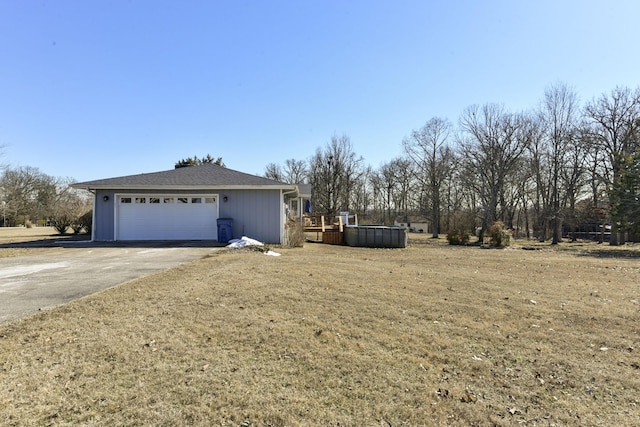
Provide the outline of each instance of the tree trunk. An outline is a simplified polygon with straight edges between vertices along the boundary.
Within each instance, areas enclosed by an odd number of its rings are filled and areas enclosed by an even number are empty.
[[[433,227],[432,238],[438,238],[440,230],[440,218],[439,195],[439,188],[435,187],[432,190],[432,217]]]
[[[619,230],[618,225],[614,222],[616,221],[612,221],[611,230],[610,245],[614,246],[623,245],[625,242],[624,233],[620,233]]]

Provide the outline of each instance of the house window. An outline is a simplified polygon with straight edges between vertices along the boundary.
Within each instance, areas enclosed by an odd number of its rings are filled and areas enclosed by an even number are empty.
[[[159,204],[160,202],[160,198],[154,197],[150,197],[149,199],[149,203],[152,204]]]
[[[121,197],[120,200],[121,203],[131,203],[132,200],[131,197]]]
[[[136,197],[135,199],[135,203],[142,204],[146,203],[146,197]]]
[[[214,197],[207,197],[209,198],[205,198],[205,203],[209,204],[214,203],[216,202],[216,198]]]
[[[163,203],[167,204],[171,204],[175,202],[175,199],[172,197],[168,198],[164,198],[163,200]]]
[[[181,197],[177,198],[178,203],[180,204],[184,204],[188,203],[188,198],[184,197]]]
[[[191,203],[202,203],[202,198],[199,197],[195,197],[191,199]]]
[[[290,210],[293,212],[297,213],[298,211],[298,200],[296,199],[292,199],[290,202]]]

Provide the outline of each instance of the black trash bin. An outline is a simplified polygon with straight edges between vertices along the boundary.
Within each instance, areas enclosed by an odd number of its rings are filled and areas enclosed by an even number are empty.
[[[218,242],[227,242],[232,239],[232,233],[233,219],[229,218],[218,218],[217,221],[217,237]]]

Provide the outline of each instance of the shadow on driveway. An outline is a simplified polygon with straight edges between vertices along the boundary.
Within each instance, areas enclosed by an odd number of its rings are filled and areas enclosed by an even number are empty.
[[[54,238],[28,241],[4,243],[0,244],[0,248],[51,248],[55,247],[62,248],[182,248],[186,247],[199,248],[219,248],[227,246],[227,243],[210,240],[163,241],[165,240],[151,241],[117,241],[103,242],[87,240],[86,236],[66,236]]]

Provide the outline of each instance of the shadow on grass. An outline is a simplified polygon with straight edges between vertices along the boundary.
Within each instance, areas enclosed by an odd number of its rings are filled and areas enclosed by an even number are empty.
[[[37,248],[58,247],[62,245],[66,242],[79,242],[90,241],[90,236],[85,234],[67,235],[54,234],[46,236],[42,235],[41,238],[33,240],[23,239],[21,240],[15,239],[15,241],[8,241],[0,243],[0,248]]]
[[[597,250],[581,251],[576,255],[585,257],[606,258],[610,259],[614,258],[625,259],[640,259],[640,251],[636,250],[626,249],[595,249]]]

